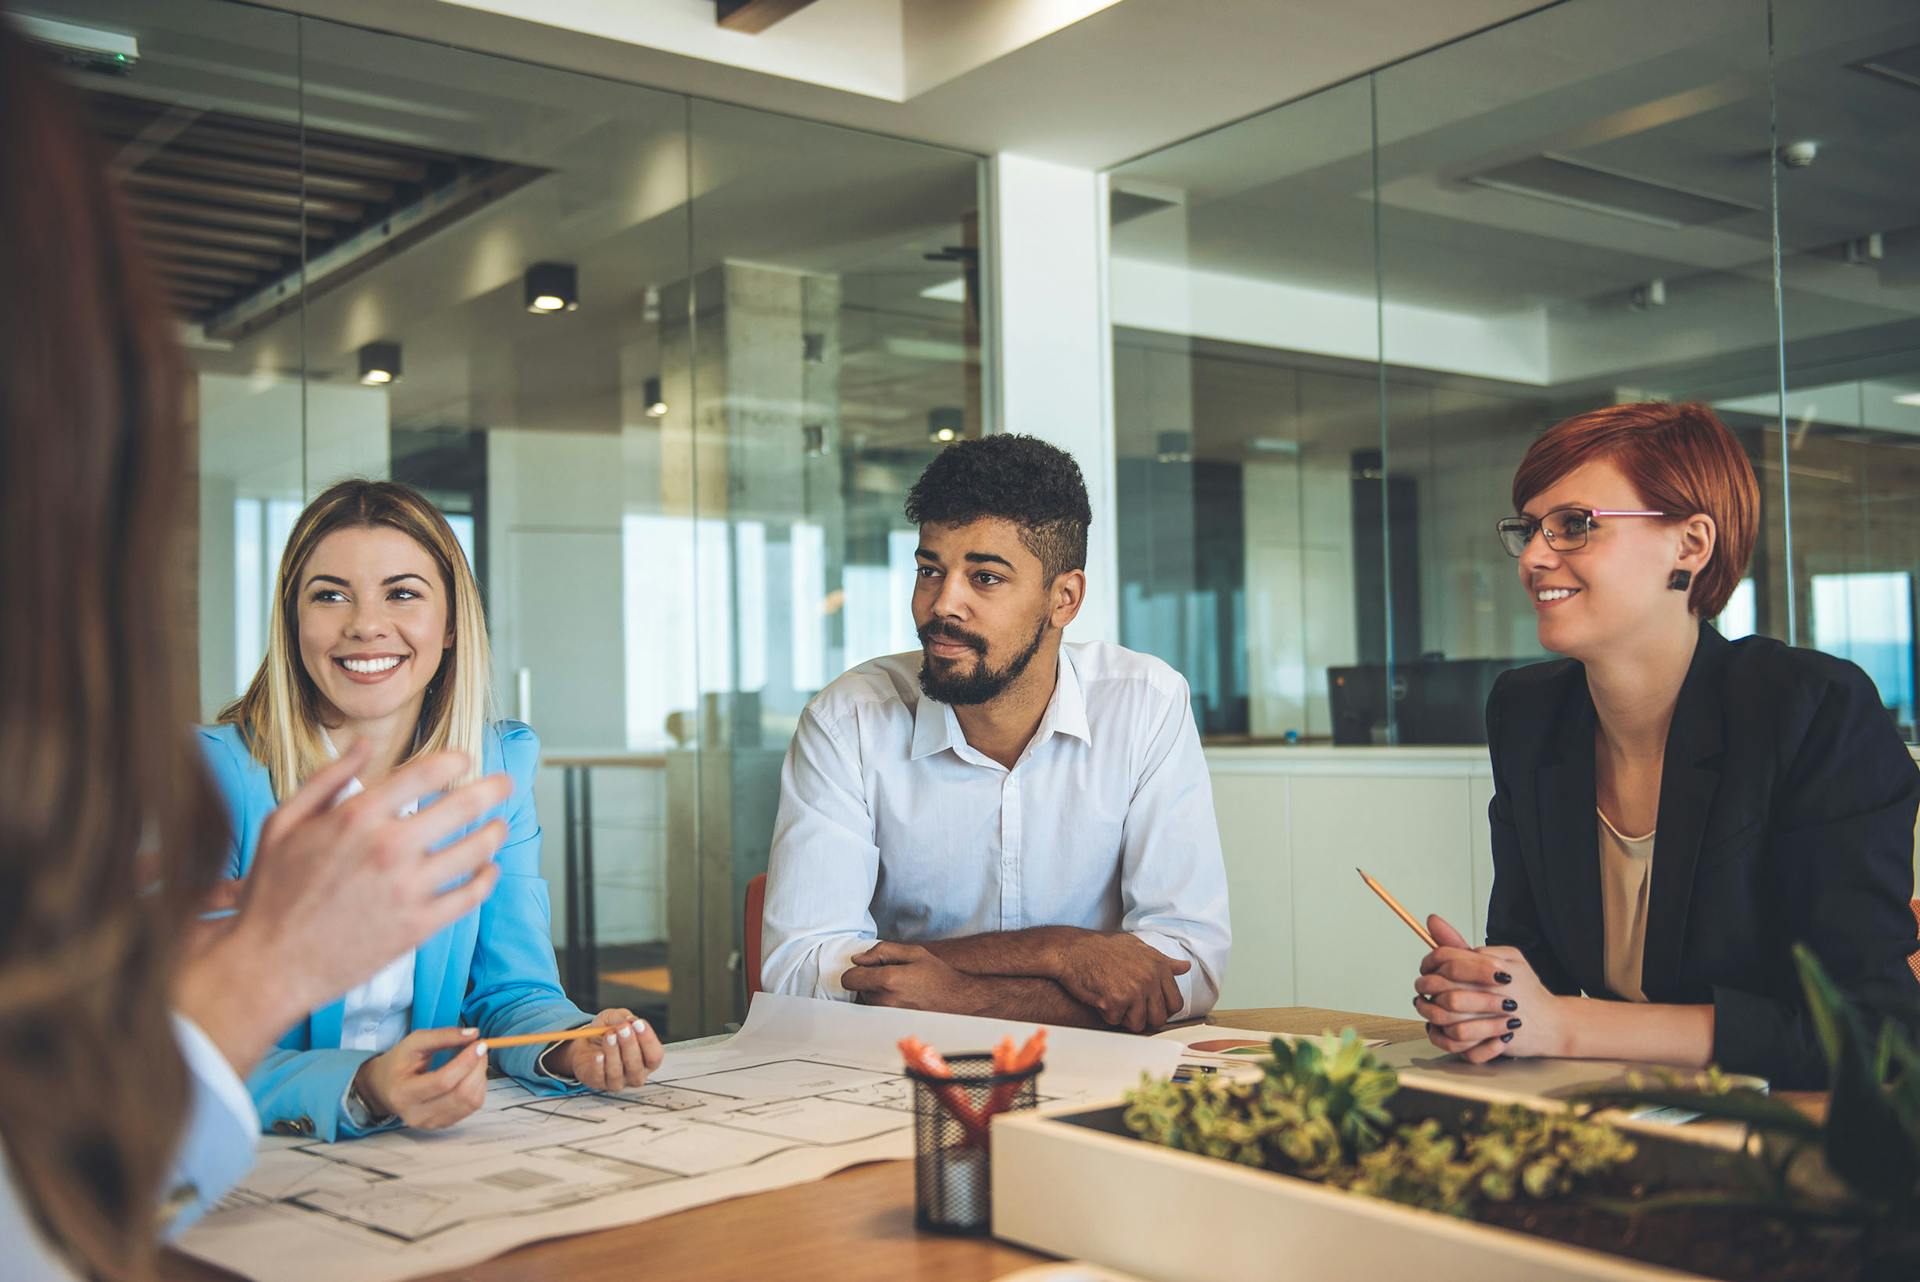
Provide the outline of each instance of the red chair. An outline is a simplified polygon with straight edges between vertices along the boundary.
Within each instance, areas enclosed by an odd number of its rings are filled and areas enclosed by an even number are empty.
[[[1909,955],[1908,963],[1917,980],[1920,980],[1920,949]],[[1920,899],[1916,899],[1910,904],[1916,920],[1916,930],[1920,933]]]
[[[762,943],[761,936],[767,875],[763,873],[750,878],[746,890],[743,925],[743,952],[746,971],[745,990],[749,1003],[753,995],[762,990],[761,977]],[[1920,976],[1920,962],[1916,962],[1916,974]],[[1915,908],[1920,912],[1920,903]]]

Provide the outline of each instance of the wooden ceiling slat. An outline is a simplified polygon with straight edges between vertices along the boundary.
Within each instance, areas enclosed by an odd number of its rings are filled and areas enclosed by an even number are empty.
[[[201,244],[174,241],[170,242],[149,236],[146,243],[155,254],[173,261],[222,264],[238,267],[247,267],[263,271],[282,267],[286,261],[286,256],[223,248]]]
[[[144,170],[134,170],[121,175],[122,185],[171,195],[191,197],[241,207],[295,213],[301,210],[303,202],[299,193],[268,190]],[[322,218],[350,222],[356,221],[363,215],[363,206],[354,203],[310,194],[303,200],[308,219]]]
[[[156,262],[163,275],[171,279],[211,281],[218,281],[230,286],[240,286],[249,284],[256,279],[258,273],[234,268],[159,257]]]
[[[175,242],[181,241],[202,243],[236,249],[256,250],[282,257],[300,254],[300,241],[297,232],[277,235],[212,225],[207,223],[163,220],[144,217],[140,220],[143,234],[152,240]]]
[[[219,130],[222,136],[248,140],[253,145],[273,144],[297,149],[303,137],[307,147],[331,148],[351,153],[369,153],[425,166],[457,158],[451,154],[381,139],[308,129],[303,133],[296,125],[222,112],[199,112],[191,128]],[[98,92],[92,95],[95,127],[138,132],[162,113],[152,103]]]
[[[234,287],[224,284],[176,279],[167,279],[164,283],[167,292],[173,295],[211,302],[230,297]]]
[[[717,24],[723,28],[740,33],[757,34],[811,4],[814,0],[717,0]]]
[[[301,235],[301,221],[297,214],[278,214],[235,209],[223,206],[180,200],[134,192],[129,195],[130,203],[142,217],[160,217],[242,228],[294,237]],[[328,222],[308,222],[306,233],[308,240],[331,239],[334,229]]]
[[[222,124],[209,124],[203,119],[192,124],[165,145],[168,150],[182,149],[235,158],[300,165],[303,154],[309,172],[327,172],[415,184],[425,182],[431,169],[429,159],[395,153],[381,144],[354,142],[349,145],[322,145],[311,142],[303,149],[297,138],[280,138]],[[130,140],[141,135],[142,126],[131,118],[115,117],[101,121],[100,131],[115,139]]]
[[[297,165],[277,165],[253,161],[229,159],[166,146],[145,159],[139,169],[146,172],[170,172],[250,183],[295,192],[302,190],[324,196],[336,196],[371,203],[391,202],[395,190],[393,184],[379,180],[344,177],[303,170]]]
[[[265,323],[285,310],[286,300],[266,302],[260,320],[258,294],[298,273],[303,251],[315,255],[372,225],[373,221],[445,182],[466,181],[462,200],[470,200],[473,181],[500,168],[479,158],[343,134],[308,131],[283,121],[199,110],[191,106],[101,91],[89,95],[91,124],[116,151],[115,173],[176,312],[206,325],[226,316],[229,326]],[[527,169],[520,181],[544,171]]]

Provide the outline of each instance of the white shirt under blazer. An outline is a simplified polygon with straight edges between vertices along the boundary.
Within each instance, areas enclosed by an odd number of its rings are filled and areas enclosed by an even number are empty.
[[[1218,998],[1230,946],[1228,896],[1210,784],[1184,678],[1157,658],[1102,642],[1062,644],[1055,692],[1031,741],[1011,771],[969,746],[952,708],[921,693],[919,651],[872,660],[849,671],[818,694],[804,710],[785,759],[764,912],[762,985],[770,992],[849,1000],[840,977],[876,938],[909,943],[1049,925],[1127,932],[1192,969],[1179,978],[1182,1019],[1206,1014]]]

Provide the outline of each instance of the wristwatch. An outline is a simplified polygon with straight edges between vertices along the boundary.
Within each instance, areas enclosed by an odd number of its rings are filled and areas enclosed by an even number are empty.
[[[356,1080],[350,1083],[343,1101],[349,1120],[357,1127],[364,1130],[383,1125],[392,1120],[395,1114],[378,1114],[361,1093]]]

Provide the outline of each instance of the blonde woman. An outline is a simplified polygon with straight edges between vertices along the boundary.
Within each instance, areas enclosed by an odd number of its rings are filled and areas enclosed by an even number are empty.
[[[476,581],[445,518],[418,492],[398,483],[349,480],[331,487],[307,508],[289,536],[272,605],[267,653],[247,692],[201,733],[206,758],[227,802],[234,829],[228,875],[248,875],[264,817],[339,754],[369,753],[348,791],[372,787],[413,757],[450,748],[513,781],[510,798],[489,818],[505,821],[498,887],[485,904],[291,1029],[248,1080],[265,1130],[334,1140],[397,1126],[442,1129],[473,1113],[484,1100],[488,1037],[604,1024],[606,1036],[500,1051],[495,1063],[538,1092],[639,1086],[663,1058],[658,1036],[629,1010],[609,1009],[590,1017],[565,998],[558,984],[532,788],[540,745],[521,722],[489,720],[490,654]]]

